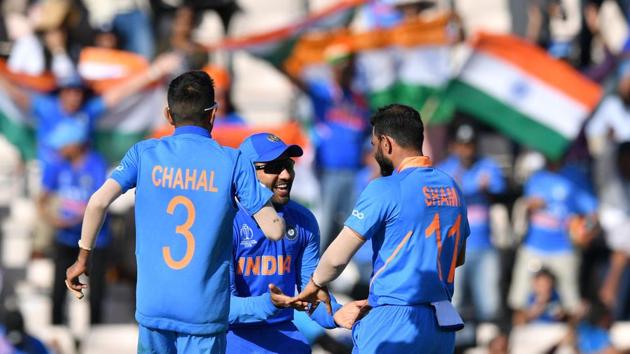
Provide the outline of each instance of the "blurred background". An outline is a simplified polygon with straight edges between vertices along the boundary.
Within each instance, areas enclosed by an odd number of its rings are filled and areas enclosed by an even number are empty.
[[[3,0],[0,11],[0,353],[134,353],[136,349],[133,191],[125,194],[114,203],[94,254],[94,272],[86,302],[73,299],[62,285],[66,267],[74,260],[81,219],[87,200],[130,146],[141,139],[171,134],[163,116],[166,84],[176,75],[190,69],[205,70],[214,78],[219,111],[212,137],[225,145],[236,146],[252,132],[270,131],[306,150],[297,162],[292,197],[314,211],[320,224],[323,251],[351,211],[356,196],[380,171],[371,156],[369,114],[385,104],[404,103],[419,109],[425,123],[425,154],[456,179],[465,195],[471,229],[465,265],[457,270],[454,302],[468,325],[457,336],[457,353],[616,353],[630,350],[630,275],[627,264],[630,253],[630,44],[627,40],[630,1],[624,0],[165,0]],[[367,297],[373,251],[367,244],[332,288],[341,302]],[[310,340],[316,353],[350,353],[352,343],[349,330],[325,330],[299,314],[296,323]]]

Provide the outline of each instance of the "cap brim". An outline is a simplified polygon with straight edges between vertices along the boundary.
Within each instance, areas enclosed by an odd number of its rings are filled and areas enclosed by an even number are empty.
[[[255,162],[267,162],[272,161],[284,155],[288,157],[299,157],[303,155],[303,149],[297,145],[289,145],[287,146],[280,146],[277,148],[269,151],[262,155],[258,156]]]

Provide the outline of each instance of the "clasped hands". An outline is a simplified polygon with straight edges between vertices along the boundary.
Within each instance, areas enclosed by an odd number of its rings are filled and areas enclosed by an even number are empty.
[[[359,320],[367,314],[371,308],[368,304],[367,300],[358,300],[350,302],[344,305],[337,311],[333,314],[330,295],[328,291],[327,287],[319,287],[313,281],[309,281],[309,283],[301,293],[294,297],[287,296],[277,287],[273,284],[269,284],[269,289],[272,303],[279,308],[293,308],[299,311],[308,311],[310,316],[322,302],[325,306],[328,313],[333,316],[335,323],[341,328],[351,329],[355,322]]]

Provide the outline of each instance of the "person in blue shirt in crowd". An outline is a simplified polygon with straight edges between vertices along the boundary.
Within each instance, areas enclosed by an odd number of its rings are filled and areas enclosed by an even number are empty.
[[[76,245],[81,236],[82,221],[89,198],[104,183],[107,173],[107,165],[102,156],[89,148],[87,133],[77,121],[67,121],[58,125],[48,137],[48,145],[56,150],[63,159],[44,165],[42,181],[42,191],[37,201],[38,208],[43,219],[55,229],[55,272],[53,289],[52,324],[63,324],[66,294],[64,282],[66,269],[72,265],[78,254]],[[107,248],[111,241],[106,219],[104,225],[97,237],[93,257],[94,276],[90,277],[90,285],[93,290],[90,294],[90,321],[95,324],[102,322],[102,306],[105,290],[105,273]]]
[[[458,272],[456,279],[457,291],[454,296],[454,304],[460,310],[469,297],[463,294],[470,292],[475,311],[475,319],[479,321],[492,321],[498,317],[500,306],[500,288],[499,283],[500,277],[499,254],[492,244],[489,212],[492,196],[505,192],[505,180],[499,165],[491,158],[480,156],[477,152],[477,133],[471,125],[463,124],[456,128],[452,150],[452,155],[436,167],[452,176],[460,187],[464,196],[468,210],[468,220],[471,230],[471,234],[467,241],[466,265]]]
[[[569,314],[573,314],[577,311],[580,301],[578,282],[580,259],[576,247],[586,247],[597,232],[597,199],[582,186],[574,181],[579,181],[584,178],[570,175],[580,171],[574,168],[565,169],[563,159],[555,160],[547,159],[545,167],[531,175],[524,185],[524,196],[528,214],[528,230],[521,246],[517,252],[511,286],[507,303],[515,310],[525,309],[531,288],[531,277],[536,268],[546,267],[556,276],[560,299]],[[576,230],[573,226],[577,220],[584,226]]]
[[[0,353],[13,354],[46,354],[51,353],[42,341],[28,333],[25,329],[23,315],[17,310],[13,310],[3,309],[3,313],[0,317]]]
[[[611,339],[610,330],[613,323],[613,316],[609,309],[604,304],[599,301],[595,301],[587,305],[585,313],[573,329],[574,346],[580,354],[613,354],[624,353],[627,351],[622,351],[616,348]]]
[[[177,353],[225,353],[230,301],[230,268],[232,257],[232,226],[237,210],[242,210],[253,216],[266,237],[277,241],[285,235],[285,221],[277,214],[271,203],[272,192],[257,182],[252,164],[237,150],[220,146],[210,135],[216,113],[212,79],[203,71],[192,71],[180,75],[169,83],[165,114],[167,121],[176,127],[173,135],[159,139],[150,139],[134,144],[110,177],[91,197],[85,213],[77,260],[67,271],[67,286],[79,298],[86,285],[79,282],[78,277],[86,272],[96,237],[107,208],[120,195],[135,186],[136,253],[137,271],[136,319],[139,324],[138,352]]]
[[[108,90],[99,96],[91,96],[79,74],[75,72],[64,77],[57,78],[57,89],[51,94],[36,94],[21,88],[3,78],[0,78],[0,85],[17,105],[33,117],[36,131],[37,147],[37,158],[44,164],[54,162],[60,158],[55,149],[48,145],[48,137],[58,124],[68,121],[79,122],[90,135],[95,127],[96,122],[107,110],[116,106],[127,97],[136,93],[153,81],[174,71],[181,64],[178,56],[171,53],[161,55],[155,60],[150,69],[140,75],[135,76]]]
[[[371,239],[374,253],[373,272],[368,300],[372,310],[352,326],[354,347],[353,353],[452,353],[454,349],[455,331],[463,327],[463,322],[450,302],[454,289],[455,268],[464,262],[466,240],[470,232],[467,220],[464,198],[455,181],[444,172],[431,166],[430,158],[422,154],[424,130],[420,114],[411,107],[394,104],[379,109],[372,118],[374,155],[383,176],[371,182],[362,193],[343,229],[325,252],[305,289],[295,298],[295,302],[306,301],[314,305],[323,302],[331,312],[331,304],[327,286],[342,273],[349,261],[367,239]]]
[[[562,306],[559,295],[556,289],[556,284],[555,277],[552,272],[545,268],[541,268],[532,278],[532,292],[529,294],[527,302],[527,310],[514,314],[514,324],[517,325],[525,324],[529,322],[550,323],[560,322],[566,319],[565,312]]]
[[[320,174],[321,192],[321,214],[320,223],[322,248],[326,247],[332,240],[335,225],[343,223],[343,219],[351,210],[355,197],[352,193],[357,174],[361,166],[363,141],[369,136],[369,108],[364,96],[354,86],[355,60],[348,43],[334,43],[324,53],[332,71],[331,78],[291,78],[310,98],[314,112],[314,140],[316,148],[316,166]]]
[[[302,156],[303,150],[297,145],[287,145],[278,137],[269,133],[258,133],[246,138],[240,147],[243,156],[253,164],[258,181],[273,191],[272,203],[278,214],[283,216],[287,230],[283,240],[273,242],[266,239],[253,218],[241,207],[234,220],[233,255],[234,260],[231,275],[232,292],[233,296],[230,311],[230,328],[227,338],[227,353],[285,353],[289,354],[310,353],[310,346],[305,337],[292,322],[294,313],[289,301],[294,293],[296,288],[304,289],[319,261],[319,228],[314,215],[306,208],[290,199],[291,188],[295,177],[293,158]],[[335,318],[322,307],[312,313],[312,319],[325,328],[336,328]],[[333,300],[333,312],[341,311],[340,316],[358,315],[365,302],[356,301],[342,307]]]

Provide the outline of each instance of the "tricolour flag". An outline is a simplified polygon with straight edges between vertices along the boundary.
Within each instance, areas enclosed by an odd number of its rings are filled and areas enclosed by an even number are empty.
[[[536,149],[552,159],[560,158],[576,136],[602,96],[602,90],[600,86],[586,78],[568,64],[551,57],[541,49],[521,39],[507,35],[494,35],[481,33],[473,42],[473,53],[463,67],[458,77],[450,82],[446,92],[446,97],[454,102],[458,110],[465,112],[494,127],[520,143]]]

